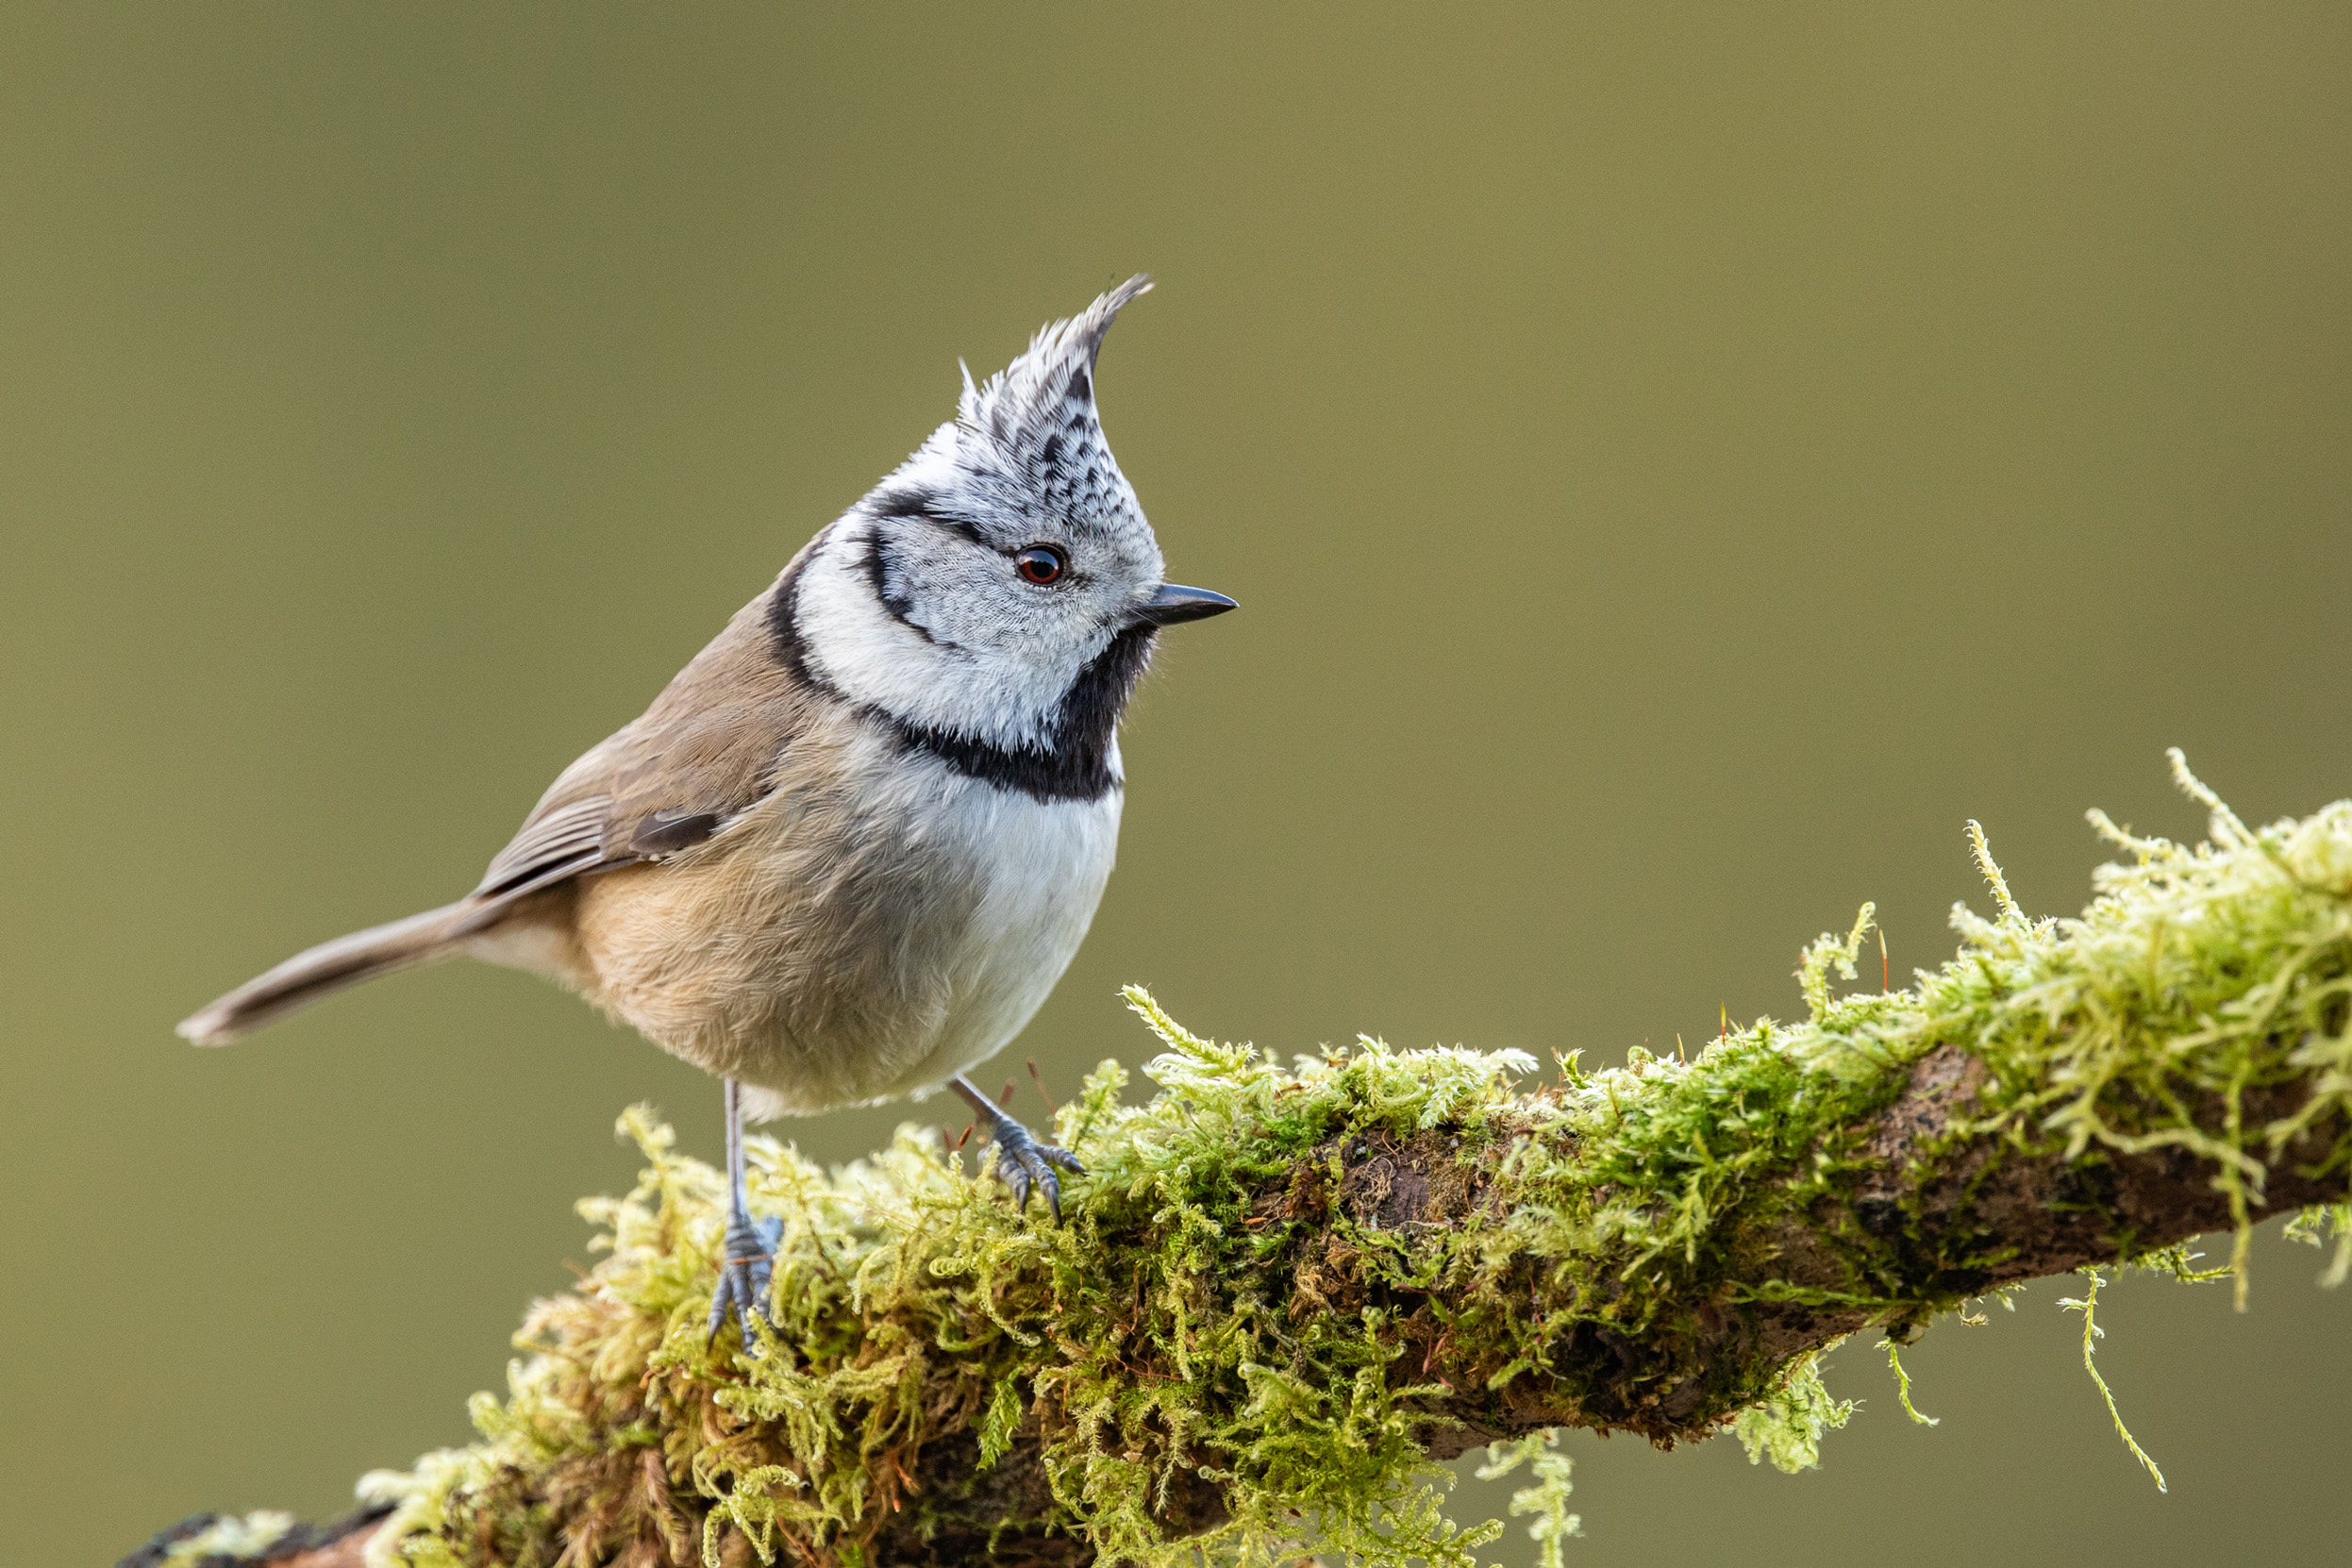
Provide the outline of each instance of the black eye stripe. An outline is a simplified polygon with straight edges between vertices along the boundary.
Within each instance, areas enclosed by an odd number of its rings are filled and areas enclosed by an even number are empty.
[[[893,587],[891,579],[897,563],[890,553],[887,542],[878,527],[870,531],[866,540],[865,569],[875,598],[893,619],[935,645],[948,645],[914,616],[914,600],[903,582]]]

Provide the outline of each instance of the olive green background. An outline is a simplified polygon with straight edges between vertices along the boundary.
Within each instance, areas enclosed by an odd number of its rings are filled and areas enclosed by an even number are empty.
[[[1113,987],[1143,980],[1193,1026],[1287,1052],[1354,1035],[1619,1056],[1800,1004],[1790,973],[1801,942],[1877,898],[1898,976],[1949,953],[1952,901],[1977,900],[1960,825],[1979,816],[2032,910],[2077,909],[2098,854],[2084,807],[2178,836],[2202,827],[2163,775],[2171,742],[2256,819],[2351,793],[2352,12],[2332,5],[1361,8],[110,6],[14,2],[0,11],[0,958],[8,1168],[0,1231],[0,1561],[101,1564],[195,1508],[337,1510],[358,1474],[466,1437],[464,1396],[499,1382],[520,1309],[588,1255],[572,1199],[632,1180],[613,1115],[648,1097],[715,1152],[717,1088],[528,977],[459,965],[367,988],[227,1051],[184,1047],[171,1022],[301,944],[459,893],[558,768],[626,718],[806,540],[951,412],[959,355],[983,373],[1132,269],[1162,281],[1113,333],[1099,375],[1109,428],[1181,579],[1235,594],[1241,613],[1172,635],[1125,735],[1131,781],[1123,862],[1084,953],[1022,1043],[1060,1087],[1104,1055],[1148,1056]],[[1910,1426],[1864,1341],[1832,1359],[1831,1388],[1868,1404],[1802,1478],[1751,1469],[1729,1439],[1673,1454],[1572,1434],[1587,1563],[2314,1562],[2343,1552],[2352,1297],[2312,1288],[2319,1259],[2264,1237],[2248,1317],[2221,1292],[2131,1280],[2113,1291],[2102,1367],[2174,1488],[2160,1497],[2111,1435],[2052,1285],[1982,1329],[1940,1325],[1910,1359],[1935,1429]],[[789,1127],[827,1159],[872,1148],[903,1113],[883,1109]]]

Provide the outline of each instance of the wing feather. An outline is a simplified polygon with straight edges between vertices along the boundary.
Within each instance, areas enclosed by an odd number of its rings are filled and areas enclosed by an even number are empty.
[[[473,895],[484,899],[521,892],[558,866],[572,868],[562,875],[570,875],[602,860],[607,824],[612,803],[610,796],[600,793],[569,802],[544,813],[535,813],[492,861]]]
[[[552,784],[510,842],[492,859],[472,899],[506,903],[575,876],[674,855],[706,840],[768,793],[783,752],[812,720],[814,700],[779,659],[768,624],[772,598],[791,590],[792,569],[736,615],[725,630],[678,674],[644,714],[579,758]]]

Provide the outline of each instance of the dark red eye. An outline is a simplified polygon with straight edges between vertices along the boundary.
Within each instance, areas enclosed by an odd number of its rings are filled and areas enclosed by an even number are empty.
[[[1066,568],[1065,559],[1059,551],[1049,546],[1038,545],[1023,550],[1014,558],[1016,569],[1023,579],[1034,585],[1051,585],[1062,575]]]

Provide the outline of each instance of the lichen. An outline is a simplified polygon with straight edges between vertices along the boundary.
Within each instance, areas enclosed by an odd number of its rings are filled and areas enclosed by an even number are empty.
[[[2095,823],[2128,853],[2078,920],[2029,920],[1974,832],[1996,916],[1955,909],[1960,953],[1905,990],[1834,996],[1830,972],[1850,979],[1871,913],[1802,955],[1805,1022],[1731,1027],[1689,1059],[1633,1050],[1623,1067],[1585,1072],[1571,1052],[1545,1084],[1526,1055],[1357,1043],[1276,1063],[1253,1048],[1195,1038],[1138,990],[1127,994],[1163,1049],[1143,1070],[1158,1093],[1134,1104],[1123,1068],[1105,1061],[1054,1123],[1091,1173],[1069,1186],[1062,1226],[1014,1210],[928,1128],[902,1127],[889,1150],[829,1173],[774,1141],[751,1139],[753,1208],[782,1222],[768,1333],[706,1343],[724,1185],[642,1107],[622,1118],[646,1166],[631,1193],[581,1205],[607,1254],[575,1289],[531,1309],[504,1398],[475,1397],[476,1442],[363,1483],[399,1510],[373,1550],[411,1564],[879,1563],[940,1542],[975,1556],[1004,1538],[1080,1543],[1104,1562],[1273,1564],[1312,1550],[1345,1563],[1470,1568],[1499,1527],[1449,1521],[1434,1453],[1511,1439],[1496,1464],[1526,1463],[1547,1564],[1571,1530],[1565,1458],[1532,1441],[1564,1424],[1629,1430],[1664,1444],[1736,1428],[1754,1457],[1802,1469],[1847,1410],[1819,1381],[1824,1342],[1868,1324],[1895,1343],[2028,1271],[2016,1236],[1969,1217],[1974,1200],[2019,1171],[2063,1170],[2063,1214],[2094,1221],[2110,1259],[2160,1259],[2102,1173],[2159,1150],[2210,1174],[2243,1233],[2281,1162],[2335,1194],[2352,1167],[2352,802],[2254,832],[2207,792],[2213,842],[2190,849]],[[1919,1096],[1943,1097],[1896,1144],[1872,1139]]]
[[[294,1527],[294,1515],[282,1510],[259,1510],[242,1516],[221,1517],[201,1530],[170,1543],[163,1551],[163,1561],[169,1568],[186,1568],[209,1559],[259,1557]]]

